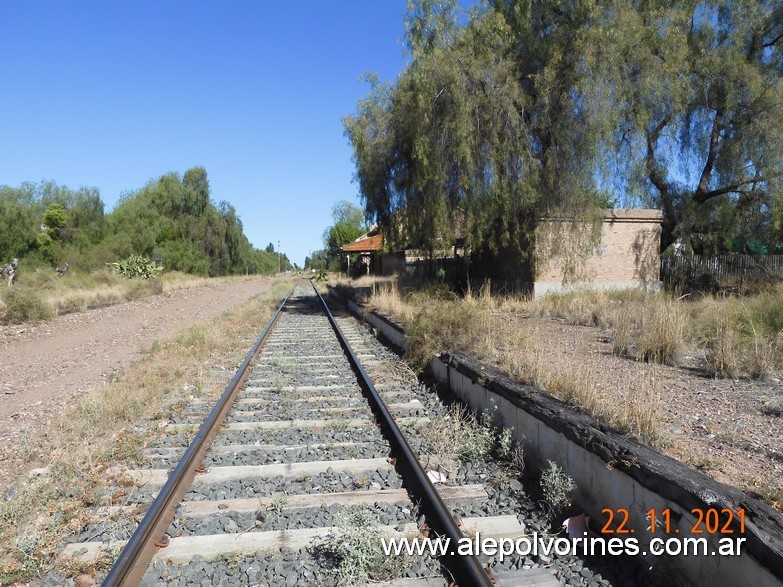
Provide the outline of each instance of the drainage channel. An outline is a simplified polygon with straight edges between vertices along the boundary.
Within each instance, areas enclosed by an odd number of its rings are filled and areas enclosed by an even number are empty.
[[[475,427],[459,437],[459,428],[450,428],[458,415],[353,318],[340,315],[334,320],[308,284],[298,284],[262,336],[233,382],[237,390],[225,397],[226,409],[214,431],[205,431],[204,418],[214,418],[221,407],[194,400],[168,427],[168,440],[145,451],[150,468],[125,471],[122,480],[129,494],[125,505],[112,507],[113,529],[100,531],[101,540],[70,543],[63,554],[85,562],[106,552],[115,553],[123,546],[135,513],[149,512],[103,584],[182,585],[297,585],[376,584],[416,587],[426,585],[574,585],[595,586],[651,584],[639,580],[634,565],[609,565],[604,561],[542,552],[479,557],[416,555],[376,556],[380,539],[467,538],[474,540],[530,539],[535,531],[547,535],[552,528],[535,501],[531,501],[511,468],[489,452],[476,458],[454,448],[477,442]],[[182,488],[168,490],[170,503],[159,504],[174,476],[185,467],[193,470]],[[133,543],[151,515],[157,516],[157,528],[132,555]],[[194,435],[205,440],[203,452],[184,442]],[[418,455],[420,463],[405,463],[406,451]],[[88,528],[82,536],[96,535]]]

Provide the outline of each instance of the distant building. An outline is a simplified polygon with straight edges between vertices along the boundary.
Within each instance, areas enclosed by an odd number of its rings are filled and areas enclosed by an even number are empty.
[[[577,276],[566,271],[567,263],[564,255],[547,255],[548,247],[539,245],[534,253],[536,272],[531,289],[528,277],[526,289],[537,298],[552,292],[562,292],[574,288],[619,289],[633,287],[642,287],[648,290],[660,290],[660,236],[663,217],[661,211],[649,209],[612,209],[605,212],[597,244],[582,252]],[[413,273],[417,267],[428,258],[423,252],[411,249],[397,252],[383,252],[383,236],[374,224],[368,232],[340,249],[346,255],[359,255],[356,273],[384,275],[399,273]],[[433,260],[448,262],[456,257],[463,257],[465,253],[461,248],[450,247],[441,251],[436,251]],[[560,236],[567,234],[568,221],[544,220],[545,224],[562,222]],[[531,267],[519,267],[517,274],[533,274]]]
[[[377,225],[373,225],[367,232],[360,236],[353,242],[347,244],[340,248],[340,252],[344,254],[349,260],[351,255],[358,255],[358,262],[359,268],[354,272],[360,274],[392,274],[394,271],[386,273],[383,272],[380,265],[380,257],[383,247],[383,238],[378,230]],[[350,264],[347,259],[344,267],[349,267],[349,274],[355,273],[350,271]]]

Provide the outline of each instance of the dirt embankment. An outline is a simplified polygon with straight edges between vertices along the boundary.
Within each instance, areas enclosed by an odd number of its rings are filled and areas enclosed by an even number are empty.
[[[6,487],[10,481],[31,466],[16,459],[20,442],[27,440],[46,445],[48,424],[73,400],[118,375],[141,357],[156,341],[162,342],[173,336],[183,327],[205,323],[268,289],[274,281],[268,277],[251,280],[217,280],[209,286],[196,287],[103,308],[62,316],[51,321],[35,325],[0,326],[0,488]]]

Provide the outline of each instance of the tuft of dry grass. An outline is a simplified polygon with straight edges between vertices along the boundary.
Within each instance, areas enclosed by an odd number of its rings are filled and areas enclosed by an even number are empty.
[[[208,327],[190,327],[149,355],[125,376],[89,393],[63,414],[50,431],[50,444],[43,448],[39,439],[27,438],[22,455],[27,462],[47,465],[18,485],[14,495],[0,504],[0,584],[24,582],[54,569],[67,573],[75,573],[72,562],[56,560],[57,545],[69,535],[79,532],[91,519],[89,512],[92,505],[114,505],[114,496],[104,495],[108,469],[117,465],[130,466],[141,462],[144,447],[161,432],[158,425],[193,395],[217,396],[225,386],[228,375],[207,368],[210,363],[237,365],[291,284],[281,283],[269,291],[216,320]],[[105,556],[91,569],[78,568],[78,572],[94,572],[113,562],[113,556]]]
[[[589,326],[596,326],[602,323],[603,313],[609,302],[609,298],[605,292],[591,289],[582,289],[564,293],[552,293],[537,301],[532,307],[535,315],[553,317],[563,319],[569,324]]]
[[[641,361],[650,361],[665,364],[672,364],[682,344],[686,326],[686,316],[681,304],[662,295],[651,295],[647,299],[620,304],[603,312],[601,321],[613,332],[612,349],[615,354],[629,356]]]
[[[55,309],[37,291],[29,286],[21,285],[0,288],[2,308],[0,319],[4,322],[14,324],[27,322],[34,323],[51,319],[55,316]]]
[[[707,365],[712,374],[722,377],[765,377],[783,365],[783,286],[778,286],[753,297],[716,299],[707,297],[695,304],[692,312],[695,332],[700,344],[706,351]]]

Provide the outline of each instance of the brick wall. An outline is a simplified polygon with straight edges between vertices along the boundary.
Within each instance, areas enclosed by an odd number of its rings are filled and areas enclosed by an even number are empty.
[[[602,227],[600,242],[591,252],[580,272],[580,280],[583,284],[608,287],[659,282],[660,260],[659,253],[662,213],[656,210],[612,210],[607,212]],[[541,259],[541,252],[537,251],[537,270],[536,284],[562,285],[564,276],[564,263],[562,258]]]

